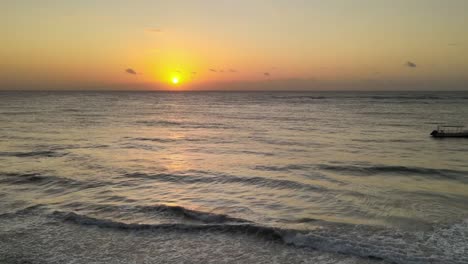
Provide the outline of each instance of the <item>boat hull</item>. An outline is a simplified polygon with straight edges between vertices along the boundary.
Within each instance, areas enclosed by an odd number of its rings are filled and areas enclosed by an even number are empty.
[[[468,133],[432,133],[431,136],[437,138],[444,138],[448,137],[459,138],[468,138]]]

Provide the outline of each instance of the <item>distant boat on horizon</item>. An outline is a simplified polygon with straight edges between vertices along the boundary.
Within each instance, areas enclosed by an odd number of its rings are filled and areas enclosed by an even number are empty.
[[[430,135],[433,137],[439,138],[450,137],[464,138],[468,138],[468,130],[464,129],[465,128],[464,126],[456,125],[445,125],[441,126],[439,125],[436,130],[433,130]]]

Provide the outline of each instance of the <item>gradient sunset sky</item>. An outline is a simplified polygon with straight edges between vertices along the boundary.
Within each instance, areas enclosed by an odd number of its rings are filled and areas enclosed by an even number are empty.
[[[259,0],[245,1],[208,0],[164,1],[12,1],[0,3],[0,31],[2,38],[0,49],[0,90],[68,89],[75,90],[155,90],[159,89],[182,90],[393,90],[468,90],[468,0],[342,0],[316,1],[312,0],[268,1]]]

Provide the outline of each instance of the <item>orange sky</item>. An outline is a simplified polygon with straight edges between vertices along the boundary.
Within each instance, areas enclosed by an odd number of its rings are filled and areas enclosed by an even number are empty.
[[[446,1],[428,0],[400,1],[374,1],[370,0],[348,1],[207,1],[181,1],[79,1],[11,1],[2,4],[0,30],[2,41],[0,53],[0,89],[123,89],[127,90],[160,89],[180,90],[221,89],[273,90],[410,89],[468,89],[468,29],[465,24],[468,19],[468,1],[459,0]],[[174,77],[180,79],[177,85],[170,83]],[[136,74],[128,73],[127,69],[133,70]]]

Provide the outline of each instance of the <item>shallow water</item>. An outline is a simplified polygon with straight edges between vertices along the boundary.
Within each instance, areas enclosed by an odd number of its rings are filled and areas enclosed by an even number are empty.
[[[468,93],[417,92],[395,93],[363,93],[207,92],[187,93],[135,92],[1,92],[0,97],[0,212],[4,218],[14,217],[18,214],[47,216],[57,221],[119,229],[150,229],[161,227],[197,229],[208,234],[213,227],[227,232],[268,233],[267,240],[273,234],[285,243],[359,256],[371,256],[399,263],[426,263],[429,257],[435,263],[462,263],[468,260],[468,230],[466,220],[468,216],[468,139],[433,139],[428,136],[437,123],[464,124],[468,115]]]

